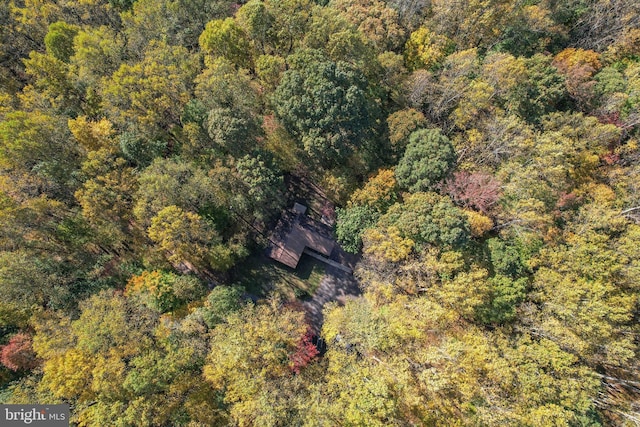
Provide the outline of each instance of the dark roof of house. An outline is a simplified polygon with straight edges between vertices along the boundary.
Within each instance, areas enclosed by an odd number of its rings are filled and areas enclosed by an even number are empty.
[[[331,255],[335,245],[334,241],[296,223],[280,244],[272,248],[269,254],[271,258],[284,264],[295,269],[305,248],[311,249],[327,257]]]

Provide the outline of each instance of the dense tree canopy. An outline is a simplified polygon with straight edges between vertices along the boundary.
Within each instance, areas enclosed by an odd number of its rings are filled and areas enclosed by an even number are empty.
[[[0,0],[0,403],[69,403],[73,426],[634,426],[640,421],[640,2],[631,0],[248,0]],[[277,252],[294,224],[336,239],[332,260],[350,266],[352,275],[303,255],[296,269],[280,266],[265,256]],[[290,211],[295,201],[309,207],[304,217]]]
[[[275,110],[285,127],[295,136],[299,137],[304,148],[311,158],[324,167],[337,163],[344,163],[350,155],[359,150],[366,150],[375,136],[375,121],[378,115],[375,100],[371,98],[370,89],[366,80],[360,71],[343,62],[336,63],[323,57],[318,51],[301,52],[293,61],[294,68],[284,73],[280,84],[274,93]]]

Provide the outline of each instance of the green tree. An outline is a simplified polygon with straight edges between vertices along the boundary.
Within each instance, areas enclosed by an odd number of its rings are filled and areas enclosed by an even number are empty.
[[[338,208],[337,212],[336,235],[338,240],[347,251],[357,253],[362,247],[362,237],[367,229],[374,226],[378,219],[398,198],[397,185],[392,169],[380,169],[377,174],[372,176],[366,183],[364,187],[353,192],[346,208]]]
[[[244,291],[242,288],[235,286],[231,287],[223,286],[218,286],[211,291],[207,297],[203,307],[198,309],[202,316],[206,325],[210,328],[214,328],[217,324],[225,322],[228,316],[242,308],[242,298]]]
[[[227,108],[242,112],[244,114],[254,111],[259,104],[257,91],[255,89],[250,77],[246,71],[236,69],[230,61],[224,58],[218,58],[209,62],[201,74],[196,77],[195,81],[196,85],[195,89],[195,93],[198,99],[203,102],[207,108]]]
[[[12,308],[29,312],[39,306],[46,306],[55,292],[54,283],[49,283],[48,280],[53,272],[44,260],[24,250],[4,251],[0,253],[2,280],[2,294],[3,304]]]
[[[449,198],[435,193],[416,193],[408,196],[403,203],[397,203],[389,208],[388,212],[381,218],[379,224],[396,226],[404,236],[409,238],[418,243],[447,247],[461,246],[467,242],[470,232],[467,218],[463,211],[455,207]]]
[[[375,134],[375,120],[378,115],[377,107],[369,94],[369,87],[361,73],[342,62],[335,63],[322,58],[317,52],[307,52],[307,55],[300,55],[296,58],[293,68],[286,72],[273,97],[276,113],[288,131],[300,141],[309,155],[323,167],[327,167],[344,163],[353,152],[367,148]]]
[[[29,58],[24,60],[25,72],[32,78],[32,83],[24,88],[21,95],[22,104],[28,109],[38,112],[49,109],[63,115],[77,115],[81,109],[82,94],[78,87],[74,84],[69,65],[53,56],[33,51],[29,54]]]
[[[261,154],[254,156],[247,155],[238,160],[235,165],[235,169],[241,184],[244,188],[245,199],[249,204],[248,209],[253,213],[254,217],[265,220],[280,210],[284,202],[284,182],[282,176],[277,170],[276,166],[271,162],[265,159]]]
[[[155,270],[156,271],[145,271],[138,275],[132,277],[127,284],[125,291],[125,296],[140,300],[146,305],[162,313],[174,311],[189,302],[201,298],[205,293],[205,288],[199,280],[193,276],[178,275],[173,273]]]
[[[386,93],[387,97],[385,101],[391,105],[402,105],[407,102],[405,94],[407,83],[406,83],[408,72],[404,65],[404,61],[401,55],[391,52],[384,52],[378,55],[377,60],[381,69],[377,73],[380,86]]]
[[[121,14],[122,23],[127,40],[127,53],[134,58],[141,58],[152,42],[162,40],[172,46],[181,46],[193,52],[199,48],[198,39],[205,28],[206,24],[213,19],[224,18],[230,15],[232,2],[227,0],[216,1],[196,0],[135,0],[131,9]]]
[[[256,60],[256,73],[265,87],[270,90],[274,90],[279,84],[283,74],[286,69],[286,63],[285,59],[279,56],[271,55],[261,55]]]
[[[379,216],[378,212],[368,206],[363,206],[355,205],[342,209],[338,207],[337,212],[336,236],[342,247],[349,252],[354,253],[358,253],[362,247],[362,236],[366,229],[374,226]]]
[[[0,6],[0,83],[5,91],[9,93],[14,93],[22,89],[27,82],[25,78],[20,76],[24,69],[23,59],[27,57],[30,51],[44,48],[41,44],[42,40],[36,36],[34,38],[34,29],[28,28],[17,19],[19,13],[16,6],[4,1]],[[37,34],[43,38],[45,34]]]
[[[234,171],[220,165],[207,171],[191,163],[178,161],[178,159],[157,159],[141,174],[133,212],[140,225],[146,229],[150,226],[153,218],[162,210],[170,206],[178,207],[182,214],[194,215],[198,218],[196,222],[206,222],[206,228],[216,235],[222,237],[225,242],[225,248],[234,253],[240,254],[244,252],[245,241],[252,229],[248,228],[247,223],[253,220],[252,215],[262,213],[252,211],[251,200],[244,185]],[[216,248],[223,249],[216,244]]]
[[[109,4],[110,4],[116,9],[120,11],[124,11],[130,9],[133,4],[136,0],[109,0]]]
[[[309,26],[305,33],[304,46],[311,49],[325,49],[332,34],[334,34],[354,29],[353,25],[345,18],[343,13],[334,8],[317,6],[312,9]]]
[[[49,25],[49,30],[44,39],[44,41],[48,54],[63,62],[68,63],[71,57],[74,53],[74,37],[78,34],[79,30],[78,26],[70,25],[62,21],[60,21]]]
[[[301,44],[308,29],[310,24],[310,12],[312,9],[312,2],[309,0],[269,0],[265,2],[268,11],[274,18],[274,23],[271,28],[274,40],[274,53],[284,57],[288,56],[293,53]]]
[[[337,62],[341,61],[347,63],[360,70],[369,78],[379,70],[375,53],[367,41],[361,33],[351,30],[347,30],[330,34],[325,50],[330,59]]]
[[[414,192],[430,190],[448,174],[455,160],[455,153],[452,145],[448,138],[437,129],[426,129],[413,132],[410,136],[408,146],[395,171],[396,177],[400,186]]]
[[[152,137],[145,136],[141,131],[130,130],[121,133],[119,136],[119,147],[122,153],[123,157],[140,169],[147,167],[156,159],[162,158],[168,152],[168,143],[162,136]]]
[[[77,70],[78,80],[83,84],[87,85],[87,90],[97,90],[100,78],[110,75],[118,69],[124,58],[124,42],[121,36],[110,27],[106,26],[102,26],[98,28],[89,28],[84,30],[80,30],[73,40],[74,54],[70,59],[72,64],[77,65]]]
[[[237,23],[244,31],[247,35],[250,42],[253,46],[254,51],[260,54],[266,54],[270,52],[274,42],[273,37],[275,19],[268,9],[264,2],[260,0],[250,0],[237,11],[236,17]]]
[[[515,87],[508,96],[508,108],[522,118],[530,123],[538,123],[540,118],[546,114],[560,109],[566,97],[566,91],[563,78],[552,64],[552,58],[541,54],[537,54],[527,60],[525,65],[527,69],[527,79],[523,82]]]
[[[239,157],[255,148],[256,138],[260,133],[260,127],[254,117],[245,115],[237,109],[223,108],[215,108],[209,111],[208,116],[205,123],[209,137],[223,152],[230,153],[235,157]]]
[[[510,52],[514,56],[529,57],[537,52],[552,51],[554,47],[566,43],[566,39],[567,35],[565,27],[554,20],[552,14],[552,10],[558,8],[559,4],[553,4],[549,2],[543,2],[536,4],[526,5],[516,9],[515,14],[505,28],[502,35],[502,39],[498,44],[498,49]]]
[[[511,241],[505,241],[498,238],[493,238],[486,241],[493,269],[497,274],[517,278],[521,277],[527,271],[524,256],[521,252],[520,248]]]
[[[137,220],[147,228],[154,216],[165,207],[175,205],[187,211],[200,212],[214,221],[215,217],[211,214],[218,211],[218,209],[229,205],[227,200],[230,196],[225,188],[220,188],[205,170],[190,163],[180,161],[174,159],[157,159],[138,176],[139,186],[135,199],[134,213]],[[223,174],[229,172],[224,169]]]
[[[499,324],[515,320],[517,315],[516,310],[517,306],[525,299],[528,282],[527,278],[514,279],[506,276],[497,275],[489,279],[490,291],[490,303],[484,305],[477,308],[478,318],[485,323],[490,323]]]

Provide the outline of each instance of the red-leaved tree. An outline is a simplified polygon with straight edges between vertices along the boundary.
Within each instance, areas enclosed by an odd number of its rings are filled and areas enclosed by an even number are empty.
[[[309,328],[306,333],[303,335],[298,343],[296,350],[290,357],[291,363],[291,369],[294,373],[299,374],[302,368],[308,365],[319,353],[318,349],[313,343],[313,334]]]
[[[453,176],[447,179],[444,185],[444,190],[447,192],[454,202],[466,208],[474,208],[485,213],[497,202],[501,195],[500,182],[489,174],[480,172],[476,173],[470,173],[463,171],[453,173]]]
[[[34,368],[39,364],[35,353],[32,347],[32,340],[30,335],[23,333],[18,333],[12,337],[7,345],[0,347],[0,362],[9,369],[13,371],[30,370]]]

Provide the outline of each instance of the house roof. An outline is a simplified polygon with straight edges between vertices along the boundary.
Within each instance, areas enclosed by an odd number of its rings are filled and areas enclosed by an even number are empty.
[[[302,254],[307,247],[327,257],[331,255],[336,243],[330,239],[323,236],[296,223],[287,235],[282,243],[277,247],[273,248],[269,256],[273,259],[282,263],[292,268],[296,268]]]

